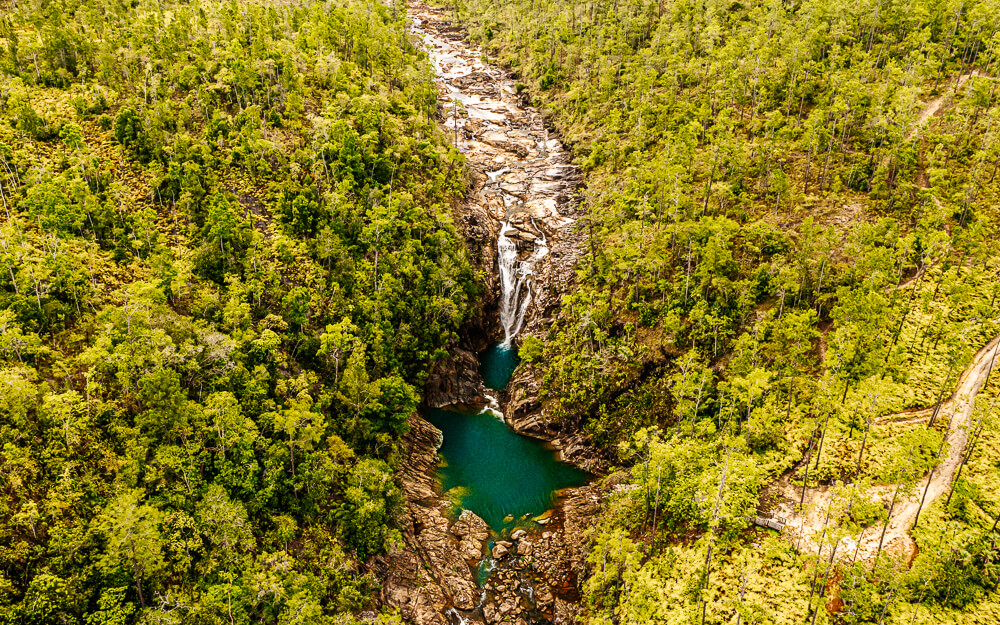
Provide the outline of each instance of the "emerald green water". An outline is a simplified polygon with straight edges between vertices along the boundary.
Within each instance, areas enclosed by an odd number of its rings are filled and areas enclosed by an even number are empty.
[[[519,358],[515,347],[499,344],[479,353],[480,368],[480,374],[486,387],[495,390],[501,390],[507,386],[519,362]]]
[[[498,533],[511,528],[527,516],[534,517],[551,509],[555,505],[556,490],[587,484],[588,474],[557,459],[557,455],[541,441],[518,435],[495,415],[488,412],[474,414],[434,409],[426,413],[426,418],[443,432],[443,442],[439,452],[445,461],[439,471],[439,478],[445,494],[463,508],[473,511]],[[498,345],[480,353],[480,371],[486,386],[494,390],[501,390],[507,385],[518,362],[516,350]]]
[[[440,451],[445,463],[440,470],[441,489],[463,508],[471,510],[482,518],[496,533],[511,528],[526,515],[537,516],[552,508],[555,502],[555,490],[586,484],[587,473],[557,460],[556,454],[539,441],[518,435],[491,413],[470,414],[441,410],[430,410],[425,417],[445,434]]]

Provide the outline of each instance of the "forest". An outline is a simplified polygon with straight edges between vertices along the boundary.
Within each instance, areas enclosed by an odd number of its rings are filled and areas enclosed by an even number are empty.
[[[450,205],[465,189],[460,159],[438,132],[429,69],[406,37],[403,14],[374,1],[292,2],[31,0],[4,4],[0,17],[3,54],[0,64],[0,195],[4,209],[0,243],[0,624],[238,623],[351,623],[370,603],[377,581],[364,563],[399,542],[392,521],[403,499],[392,472],[399,461],[398,437],[418,402],[428,364],[441,356],[479,292],[462,241],[451,221]]]
[[[998,319],[997,170],[1000,159],[996,98],[1000,5],[994,2],[826,2],[460,0],[445,3],[492,61],[510,69],[570,144],[586,174],[586,254],[577,267],[577,283],[545,337],[526,337],[520,354],[544,379],[544,400],[568,427],[585,431],[614,458],[619,490],[592,530],[584,598],[592,623],[988,623],[1000,619],[996,590],[1000,582],[997,379],[990,378]],[[782,492],[793,495],[795,515],[817,519],[811,531],[785,541],[753,523],[760,507]],[[900,517],[916,542],[906,558],[886,549]],[[899,502],[911,488],[925,496],[902,518]]]
[[[1000,2],[993,0],[434,0],[489,63],[515,76],[517,95],[542,111],[583,172],[580,260],[550,324],[519,338],[520,369],[539,381],[539,402],[563,431],[582,434],[608,467],[594,481],[607,494],[583,537],[587,572],[579,578],[580,622],[597,625],[742,623],[907,624],[1000,622],[1000,375],[991,375],[1000,349],[1000,105]],[[404,437],[424,402],[429,373],[466,337],[486,288],[459,219],[473,177],[435,82],[435,68],[409,29],[411,0],[11,0],[0,6],[0,562],[0,625],[401,623],[398,607],[381,602],[382,557],[405,548]]]

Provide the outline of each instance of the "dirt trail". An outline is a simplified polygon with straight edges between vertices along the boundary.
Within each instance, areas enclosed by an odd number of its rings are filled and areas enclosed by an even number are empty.
[[[951,398],[943,404],[937,419],[950,423],[946,438],[946,455],[933,471],[928,489],[926,475],[908,492],[900,491],[882,545],[883,550],[902,555],[908,559],[915,554],[916,545],[909,534],[926,489],[923,510],[947,493],[956,473],[968,440],[969,421],[977,395],[985,382],[994,360],[1000,340],[998,335],[976,353],[971,364],[963,373]],[[786,534],[805,551],[814,553],[822,549],[819,541],[828,509],[847,503],[832,501],[834,493],[830,487],[806,488],[804,514],[796,511],[801,495],[801,487],[792,486],[786,477],[777,484],[775,490],[781,498],[774,513],[787,519]],[[879,523],[865,529],[858,538],[845,537],[840,540],[837,553],[840,557],[851,558],[856,551],[858,559],[872,561],[878,550],[883,524]],[[888,506],[895,490],[893,485],[874,487],[869,493],[873,498],[880,499]],[[918,416],[921,421],[926,417],[921,411]],[[829,554],[829,549],[825,543],[822,547]]]
[[[933,413],[933,406],[920,408],[911,408],[898,413],[885,415],[875,420],[875,423],[896,425],[917,423],[928,421]]]
[[[974,72],[960,76],[953,88],[948,88],[942,95],[927,103],[907,136],[907,140],[914,138],[922,126],[933,116],[939,111],[947,98],[959,90],[970,77],[979,74]]]

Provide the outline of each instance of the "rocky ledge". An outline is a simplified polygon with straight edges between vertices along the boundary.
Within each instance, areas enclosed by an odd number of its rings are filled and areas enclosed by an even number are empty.
[[[558,451],[562,460],[594,474],[603,474],[607,469],[607,461],[597,450],[586,435],[568,430],[565,424],[553,417],[550,411],[539,399],[539,393],[541,389],[541,375],[537,368],[527,363],[522,363],[516,371],[505,392],[504,399],[505,413],[507,424],[518,433],[547,441]]]
[[[407,500],[402,520],[403,546],[377,560],[377,569],[384,581],[381,603],[399,608],[404,621],[418,625],[446,625],[460,622],[494,624],[552,623],[562,625],[579,622],[579,583],[586,575],[586,529],[600,507],[602,492],[597,483],[564,491],[558,507],[529,530],[516,528],[510,535],[495,537],[483,520],[467,509],[455,518],[450,503],[439,498],[433,486],[441,432],[418,415],[410,419],[410,432],[405,436],[406,460],[399,472]],[[476,585],[481,562],[492,569],[484,586]]]
[[[451,605],[475,608],[478,592],[468,564],[462,557],[461,538],[450,531],[451,523],[448,518],[449,504],[439,498],[435,491],[433,473],[438,464],[437,453],[442,437],[441,431],[418,415],[410,418],[410,430],[405,437],[406,459],[400,471],[401,480],[406,497],[406,503],[400,524],[403,536],[403,546],[379,558],[376,568],[384,582],[381,599],[383,604],[398,607],[405,621],[419,625],[447,625],[446,611]]]
[[[450,349],[450,356],[435,363],[430,372],[425,387],[425,403],[431,408],[439,408],[459,406],[480,408],[487,403],[483,393],[482,381],[478,371],[478,362],[475,352],[461,347],[455,346]]]

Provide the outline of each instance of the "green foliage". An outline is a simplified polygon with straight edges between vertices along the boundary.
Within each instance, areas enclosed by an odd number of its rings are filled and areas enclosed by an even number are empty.
[[[403,496],[395,481],[401,442],[432,361],[453,342],[478,290],[461,240],[451,222],[450,206],[465,193],[461,158],[436,131],[428,65],[406,39],[403,17],[379,3],[360,0],[230,3],[215,0],[140,2],[46,3],[11,6],[0,26],[4,95],[0,112],[0,191],[5,219],[0,226],[0,619],[0,623],[355,623],[352,613],[378,608],[371,559],[400,542],[396,523]]]
[[[834,2],[708,4],[553,0],[473,0],[459,15],[490,58],[510,67],[570,142],[587,178],[584,251],[577,268],[578,280],[541,345],[531,344],[528,359],[544,378],[541,400],[567,429],[581,429],[631,470],[631,478],[605,514],[648,549],[646,563],[611,583],[598,579],[609,567],[592,559],[587,584],[593,622],[735,622],[737,609],[745,622],[803,622],[816,605],[843,606],[834,616],[820,609],[816,622],[908,622],[918,614],[905,603],[940,602],[932,618],[959,619],[951,610],[990,605],[972,571],[993,566],[974,540],[916,538],[952,582],[930,575],[949,598],[903,591],[900,570],[834,565],[831,571],[811,559],[787,558],[836,581],[837,602],[811,596],[795,565],[758,574],[775,586],[739,603],[740,566],[720,542],[728,521],[706,522],[706,485],[718,480],[722,451],[730,448],[747,484],[733,484],[735,509],[749,515],[756,502],[768,513],[773,501],[753,498],[765,482],[826,487],[913,489],[941,459],[945,409],[931,429],[917,415],[939,411],[975,352],[995,336],[997,255],[996,104],[990,101],[998,39],[979,24],[998,15],[994,2],[901,4]],[[995,470],[977,467],[978,490],[958,484],[946,519],[988,530],[1000,503],[986,493],[996,489]],[[825,541],[879,523],[887,512],[867,494],[835,518]],[[594,530],[597,546],[613,535],[608,528]],[[719,556],[715,583],[704,563]]]
[[[12,120],[13,126],[33,139],[40,141],[49,141],[55,138],[59,133],[59,129],[55,127],[51,122],[41,117],[32,106],[30,102],[24,101],[20,106]]]
[[[140,115],[134,108],[128,106],[120,109],[114,120],[113,131],[116,141],[129,150],[142,162],[148,161],[150,155],[149,139],[145,127],[145,122]]]
[[[345,502],[340,514],[343,518],[344,535],[348,543],[354,547],[362,558],[402,543],[399,529],[392,528],[392,520],[402,504],[402,493],[394,482],[393,477],[385,463],[377,460],[369,459],[360,462],[352,469],[345,494]]]
[[[107,541],[107,550],[103,565],[112,571],[119,568],[126,569],[134,580],[141,600],[145,601],[142,594],[142,582],[158,572],[164,566],[163,557],[164,541],[159,530],[162,519],[162,513],[157,507],[142,503],[145,495],[141,490],[135,489],[121,494],[111,501],[104,512],[102,521]]]
[[[86,615],[84,621],[86,625],[126,625],[135,610],[135,606],[125,601],[127,588],[123,587],[109,588],[102,592],[98,601],[98,610]]]
[[[543,343],[536,337],[532,335],[527,335],[521,342],[518,349],[518,355],[521,360],[527,363],[535,363],[542,357],[543,351]]]

